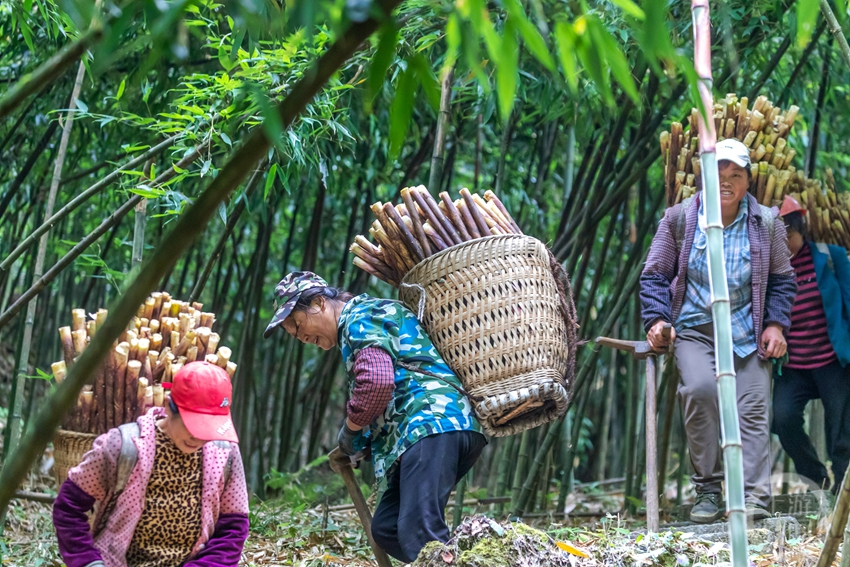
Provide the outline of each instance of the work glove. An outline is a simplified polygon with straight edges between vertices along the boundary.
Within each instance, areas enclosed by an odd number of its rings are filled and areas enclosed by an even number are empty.
[[[357,451],[355,447],[355,439],[358,435],[360,431],[355,431],[348,427],[346,422],[344,422],[342,427],[339,432],[338,439],[339,448],[344,455],[349,456],[355,454]]]

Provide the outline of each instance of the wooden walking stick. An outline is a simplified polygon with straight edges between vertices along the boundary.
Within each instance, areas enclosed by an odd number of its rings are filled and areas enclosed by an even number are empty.
[[[329,455],[331,469],[340,474],[351,497],[379,567],[392,567],[392,563],[388,556],[372,538],[372,515],[361,490],[354,476],[353,467],[357,462],[369,456],[369,449],[350,456],[345,456],[337,446]]]
[[[634,360],[645,360],[646,370],[645,434],[646,442],[646,493],[645,500],[647,512],[647,531],[656,534],[659,530],[659,491],[657,467],[657,390],[657,353],[652,349],[647,341],[627,341],[603,337],[596,337],[596,343],[630,353]],[[671,326],[667,323],[662,332],[665,337],[669,339],[671,335]]]

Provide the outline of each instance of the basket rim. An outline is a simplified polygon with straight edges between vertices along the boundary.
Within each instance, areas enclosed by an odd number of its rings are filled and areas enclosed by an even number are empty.
[[[97,438],[98,434],[80,432],[58,428],[55,432],[55,436],[63,437],[71,439],[84,439]]]
[[[459,244],[455,244],[428,257],[417,263],[405,274],[400,283],[405,284],[411,284],[410,277],[414,272],[421,270],[424,265],[432,261],[435,261],[451,253],[454,253],[463,248],[486,241],[491,241],[501,239],[505,240],[512,239],[527,239],[535,241],[541,244],[545,247],[545,243],[534,237],[526,234],[502,234],[498,235],[490,235],[466,241]]]

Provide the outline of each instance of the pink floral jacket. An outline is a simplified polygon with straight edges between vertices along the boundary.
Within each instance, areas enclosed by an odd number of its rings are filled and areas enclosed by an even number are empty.
[[[125,556],[144,508],[146,489],[153,467],[155,452],[155,423],[157,418],[165,415],[162,408],[153,408],[138,419],[141,434],[135,440],[138,452],[138,461],[127,479],[125,489],[114,499],[118,458],[121,451],[122,437],[119,429],[113,429],[97,438],[92,449],[78,466],[71,469],[54,506],[54,519],[60,551],[68,567],[104,566],[109,567],[127,567]],[[188,567],[237,566],[248,531],[248,497],[244,472],[238,445],[232,444],[226,449],[213,442],[203,446],[203,470],[202,529],[189,560],[184,565]],[[96,534],[90,531],[85,514],[94,507],[96,511],[95,526],[102,526]],[[229,474],[224,474],[229,462]],[[106,505],[114,500],[114,505]]]

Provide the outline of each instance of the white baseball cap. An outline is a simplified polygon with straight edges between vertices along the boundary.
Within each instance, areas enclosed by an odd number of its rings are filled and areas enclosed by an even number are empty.
[[[718,162],[726,160],[735,163],[741,167],[748,168],[751,166],[751,162],[748,148],[743,143],[736,139],[732,138],[728,138],[716,144],[716,158]]]

